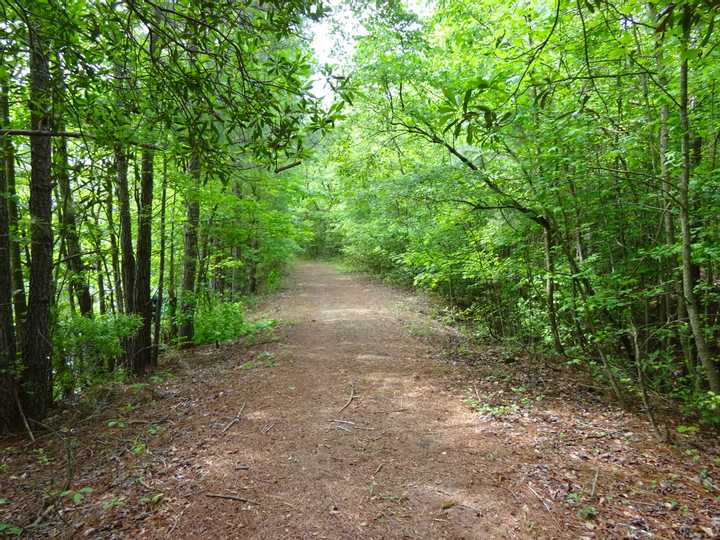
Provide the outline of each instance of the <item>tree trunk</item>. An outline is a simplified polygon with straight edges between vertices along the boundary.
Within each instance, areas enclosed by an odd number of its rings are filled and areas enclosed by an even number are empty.
[[[128,182],[128,159],[124,149],[118,145],[115,150],[115,159],[117,175],[116,179],[120,218],[120,244],[122,264],[122,278],[125,304],[124,311],[129,314],[134,313],[135,267],[135,261],[132,242],[132,231]]]
[[[11,431],[17,431],[21,424],[19,411],[16,399],[16,339],[13,318],[12,296],[11,251],[10,239],[11,235],[8,199],[9,193],[6,168],[0,168],[0,432]],[[3,118],[6,116],[7,99],[6,86],[3,84]]]
[[[67,252],[67,265],[70,271],[69,287],[71,290],[70,294],[76,294],[81,315],[92,318],[93,310],[93,304],[82,256],[77,224],[70,183],[67,144],[67,137],[59,137],[56,142],[56,147],[53,156],[55,163],[55,176],[59,187],[62,210],[60,232],[64,239]],[[62,117],[64,104],[64,81],[62,75],[62,68],[58,61],[55,80],[57,98],[54,105],[53,129],[58,132],[66,131]]]
[[[33,134],[31,138],[30,211],[31,219],[31,254],[28,309],[23,351],[24,368],[23,405],[27,416],[34,419],[41,419],[45,417],[51,403],[51,365],[52,343],[50,329],[50,311],[52,295],[52,262],[53,241],[52,220],[51,137],[45,134]],[[41,132],[48,131],[51,126],[50,106],[51,100],[51,85],[48,58],[38,24],[31,20],[28,26],[30,55],[30,87],[31,129]]]
[[[167,183],[167,157],[163,157],[163,171],[161,201],[160,232],[160,247],[157,291],[154,306],[154,342],[152,360],[152,365],[157,367],[161,334],[161,314],[163,302],[163,289],[165,258],[165,248],[166,242],[165,233],[166,211]]]
[[[168,287],[168,316],[170,325],[169,334],[169,339],[171,343],[175,341],[178,335],[177,318],[177,307],[175,263],[175,198],[176,194],[174,191],[171,209],[170,244],[169,251],[169,264]]]
[[[552,232],[549,226],[543,228],[546,275],[546,305],[551,332],[553,339],[555,351],[561,356],[565,356],[566,354],[560,338],[557,320],[557,315],[554,296],[555,290],[555,266],[552,251],[553,243]]]
[[[135,277],[135,297],[133,302],[136,312],[142,317],[142,325],[135,336],[132,363],[133,373],[140,375],[152,364],[152,346],[151,335],[153,315],[153,307],[150,293],[151,265],[151,250],[153,178],[153,168],[154,154],[152,150],[145,149],[142,154],[141,197],[138,212],[137,257],[137,269]]]
[[[200,162],[197,150],[193,149],[193,154],[190,161],[189,168],[193,181],[193,187],[187,202],[187,211],[185,229],[181,307],[181,317],[179,329],[180,346],[188,346],[192,344],[194,333],[194,320],[196,303],[195,292],[195,283],[198,253],[198,229],[200,210],[200,204],[198,198],[198,189],[200,182]]]
[[[699,313],[697,300],[694,289],[690,216],[689,188],[691,169],[690,129],[689,125],[688,96],[688,64],[687,55],[690,36],[692,11],[689,6],[683,6],[683,32],[681,43],[680,88],[679,112],[682,137],[681,142],[682,164],[679,191],[680,220],[682,240],[682,253],[683,287],[686,308],[699,360],[703,366],[711,390],[716,393],[720,393],[720,375],[712,357],[704,335],[704,326]]]
[[[10,267],[13,293],[12,298],[15,315],[15,330],[16,348],[23,342],[25,321],[27,313],[27,306],[24,277],[20,247],[20,234],[15,179],[15,153],[11,137],[3,137],[2,145],[7,198],[10,256]],[[0,84],[0,115],[4,126],[10,126],[9,91],[7,80],[3,80]]]
[[[124,312],[125,305],[124,300],[122,282],[122,274],[120,269],[119,252],[114,220],[113,197],[112,181],[108,175],[106,182],[106,214],[108,222],[108,227],[113,273],[113,277],[117,310],[119,312]]]
[[[104,281],[103,267],[100,253],[96,256],[98,257],[96,265],[97,279],[98,292],[99,306],[99,311],[101,315],[105,315],[107,310],[106,299],[106,295]]]

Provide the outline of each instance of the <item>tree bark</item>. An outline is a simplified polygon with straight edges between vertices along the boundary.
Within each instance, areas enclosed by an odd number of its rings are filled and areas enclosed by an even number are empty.
[[[115,147],[116,183],[120,217],[120,245],[122,264],[122,280],[125,305],[124,312],[128,314],[134,313],[135,267],[135,261],[132,242],[132,231],[128,182],[128,161],[126,151],[119,145]]]
[[[12,285],[12,299],[15,315],[15,329],[16,349],[23,342],[25,321],[27,313],[27,306],[24,277],[20,247],[20,236],[15,177],[15,155],[13,143],[10,137],[3,137],[1,142],[4,160],[4,171],[6,182],[10,255],[10,266]],[[3,80],[0,84],[0,114],[4,126],[10,125],[9,92],[7,80]]]
[[[108,229],[111,253],[111,257],[113,272],[113,278],[115,293],[115,299],[118,312],[124,312],[125,305],[124,300],[122,282],[122,276],[119,259],[120,259],[114,220],[113,197],[112,181],[108,175],[106,182],[106,215],[108,222]]]
[[[687,54],[690,37],[692,12],[690,6],[683,6],[681,49],[679,113],[680,119],[682,164],[679,191],[680,220],[682,241],[682,260],[683,290],[686,309],[697,351],[699,361],[703,366],[710,389],[716,393],[720,393],[720,374],[711,355],[704,333],[704,325],[700,317],[694,286],[690,216],[689,188],[692,164],[691,158],[689,116],[688,105],[688,63]]]
[[[166,212],[167,184],[167,157],[163,157],[163,171],[161,201],[160,230],[160,247],[158,277],[158,282],[154,312],[154,342],[152,358],[152,365],[157,367],[161,335],[161,314],[163,302],[163,290],[165,259],[165,253],[166,239],[165,234]]]
[[[176,194],[174,191],[172,200],[171,211],[170,240],[169,253],[168,297],[168,315],[170,328],[169,331],[169,339],[171,343],[175,341],[178,335],[177,318],[177,305],[175,263],[175,198]]]
[[[555,266],[552,251],[553,243],[552,232],[549,227],[543,227],[543,232],[545,259],[546,279],[546,305],[551,332],[553,339],[555,351],[562,356],[566,355],[560,336],[557,321],[557,314],[554,295],[555,291]]]
[[[10,239],[11,233],[8,198],[9,194],[6,168],[0,168],[0,424],[0,432],[10,432],[17,431],[21,425],[21,419],[17,405],[16,395],[16,339],[13,318],[12,296],[11,251]],[[2,100],[7,107],[7,96],[4,83]],[[2,116],[5,118],[5,109]]]
[[[191,345],[194,337],[194,320],[196,303],[195,286],[198,253],[198,230],[200,211],[200,204],[198,198],[198,190],[200,182],[200,161],[197,150],[193,149],[193,154],[190,161],[189,170],[193,179],[193,187],[187,201],[187,212],[186,216],[184,250],[181,307],[181,318],[179,328],[179,338],[181,346],[186,347]]]
[[[57,139],[55,151],[53,155],[55,163],[55,176],[59,187],[62,208],[60,233],[63,235],[67,252],[67,258],[66,263],[70,270],[70,288],[77,298],[81,316],[92,317],[93,311],[93,302],[91,296],[81,249],[75,210],[72,200],[72,193],[70,183],[67,144],[67,138],[62,136]],[[54,117],[53,128],[61,132],[65,130],[64,121],[62,117],[65,91],[62,70],[58,58],[58,63],[55,73],[56,100],[54,106]]]
[[[151,335],[153,315],[153,309],[150,291],[151,270],[152,208],[154,161],[154,154],[152,150],[144,149],[142,153],[141,196],[138,212],[137,259],[137,267],[135,279],[135,297],[133,302],[136,312],[141,316],[142,324],[135,337],[132,364],[133,372],[138,375],[143,374],[152,362],[152,346]]]
[[[51,168],[52,160],[51,139],[50,135],[38,134],[31,137],[30,211],[31,219],[31,254],[28,309],[23,351],[24,370],[23,393],[23,405],[26,415],[30,418],[39,420],[45,417],[51,403],[51,365],[52,343],[50,329],[50,310],[52,298],[52,262],[53,242],[52,219],[52,189]],[[51,84],[48,57],[38,23],[31,20],[28,25],[30,54],[30,105],[31,129],[41,131],[50,129]]]

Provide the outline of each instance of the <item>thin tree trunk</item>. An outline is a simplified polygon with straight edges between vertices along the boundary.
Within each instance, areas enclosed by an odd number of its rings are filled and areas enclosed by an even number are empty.
[[[15,315],[15,330],[16,348],[22,344],[24,336],[24,329],[27,312],[27,304],[20,246],[20,236],[15,177],[15,153],[11,137],[2,137],[2,146],[4,162],[3,168],[6,180],[10,254],[10,264],[13,294],[12,299]],[[4,126],[10,126],[9,93],[7,80],[3,80],[0,84],[0,114]]]
[[[112,181],[108,175],[106,182],[106,214],[108,222],[108,229],[111,252],[111,256],[113,272],[113,277],[116,303],[118,312],[124,312],[125,305],[124,300],[122,282],[122,274],[120,269],[119,252],[114,220],[113,197]]]
[[[163,302],[163,290],[166,240],[165,235],[166,209],[167,185],[167,157],[163,157],[163,171],[161,201],[160,232],[160,247],[158,277],[158,282],[154,312],[154,343],[152,361],[152,366],[157,366],[158,362],[159,348],[161,340],[161,314]]]
[[[545,259],[546,279],[546,305],[550,327],[556,353],[562,356],[566,355],[565,351],[560,338],[557,320],[557,315],[554,296],[555,290],[555,277],[554,279],[555,269],[554,260],[552,252],[553,243],[552,232],[549,227],[544,227],[543,232]]]
[[[13,318],[12,296],[11,251],[11,234],[9,208],[9,193],[6,166],[0,169],[0,432],[17,431],[22,425],[16,398],[16,339]],[[2,118],[6,118],[7,108],[7,100],[6,87],[3,81],[2,90],[3,95],[0,99],[3,103]],[[7,148],[4,140],[3,147]]]
[[[189,170],[193,179],[193,188],[187,202],[187,213],[185,229],[181,307],[181,319],[179,329],[179,337],[181,346],[188,346],[192,344],[194,333],[194,320],[196,304],[195,283],[198,253],[198,228],[200,212],[200,204],[198,198],[198,189],[200,182],[200,161],[197,150],[193,149],[193,154],[190,161]]]
[[[720,393],[720,375],[708,348],[704,333],[704,326],[699,313],[697,300],[694,289],[691,228],[690,223],[689,188],[691,171],[690,134],[688,104],[688,64],[687,55],[690,36],[692,11],[688,5],[683,7],[682,22],[683,33],[681,43],[680,88],[679,113],[680,117],[682,165],[679,189],[680,220],[682,240],[682,254],[683,288],[686,308],[689,320],[697,350],[698,358],[704,369],[711,390],[716,393]]]
[[[142,317],[142,325],[135,336],[132,363],[133,373],[142,374],[152,364],[152,344],[151,335],[153,315],[153,308],[150,290],[151,270],[152,210],[154,155],[153,151],[145,148],[142,153],[142,164],[140,204],[138,211],[137,258],[137,269],[135,279],[135,297],[133,302],[136,312]]]
[[[175,263],[175,200],[176,194],[174,191],[171,207],[170,245],[169,252],[168,298],[168,314],[170,326],[169,333],[169,339],[171,343],[175,341],[178,335],[177,318],[177,305]]]
[[[53,242],[52,219],[52,190],[51,167],[52,160],[51,139],[49,135],[35,134],[30,138],[31,160],[30,191],[31,239],[31,254],[28,309],[23,351],[24,368],[23,407],[28,417],[35,419],[44,419],[51,404],[51,374],[50,363],[52,348],[50,329],[50,310],[52,298],[52,260]],[[38,24],[33,21],[29,22],[31,130],[46,131],[51,127],[50,107],[51,99],[51,84],[48,58]]]
[[[71,274],[69,292],[77,297],[80,314],[86,317],[92,317],[93,311],[93,305],[81,250],[77,224],[70,183],[67,144],[67,137],[59,137],[56,142],[56,147],[53,156],[55,163],[55,175],[59,188],[62,208],[60,233],[64,237],[67,254],[66,262]],[[54,105],[54,116],[53,129],[58,132],[65,132],[63,117],[64,83],[61,66],[58,59],[55,81],[57,98]]]
[[[98,257],[96,265],[97,279],[98,292],[99,306],[99,311],[101,315],[105,315],[107,310],[106,303],[106,295],[105,291],[104,278],[102,266],[102,262],[100,254],[96,255]]]
[[[129,192],[128,187],[128,159],[124,149],[118,145],[115,150],[115,159],[117,175],[116,179],[120,218],[120,244],[122,260],[122,279],[125,304],[124,311],[128,314],[134,313],[135,267],[135,260],[133,250]]]

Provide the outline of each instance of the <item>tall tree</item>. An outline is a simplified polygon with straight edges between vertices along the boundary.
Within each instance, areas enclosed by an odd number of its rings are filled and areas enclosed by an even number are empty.
[[[53,231],[52,226],[52,149],[50,131],[52,124],[50,109],[52,93],[46,33],[41,21],[33,17],[28,17],[29,70],[30,74],[30,117],[32,133],[30,147],[31,155],[30,194],[31,235],[31,252],[28,307],[23,349],[23,406],[29,418],[40,419],[45,416],[52,400],[50,383],[51,379],[50,362],[52,350],[52,337],[50,331],[50,309],[52,298]]]

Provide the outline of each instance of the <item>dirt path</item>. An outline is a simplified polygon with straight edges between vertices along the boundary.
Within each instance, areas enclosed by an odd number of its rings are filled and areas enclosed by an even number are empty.
[[[86,421],[56,418],[57,425],[71,425],[64,444],[50,433],[31,446],[19,440],[3,457],[0,485],[0,521],[21,524],[29,537],[98,538],[389,538],[709,538],[720,532],[718,449],[698,449],[708,441],[683,440],[677,447],[656,443],[642,419],[610,406],[552,367],[526,363],[494,349],[468,352],[456,332],[432,320],[420,299],[319,263],[302,263],[292,275],[284,292],[273,297],[258,315],[282,321],[272,340],[250,347],[234,344],[177,352],[166,360],[176,375],[149,386],[131,385]],[[70,495],[49,499],[67,473],[67,440],[72,440],[73,493],[91,487],[75,502]]]
[[[314,263],[299,265],[289,290],[266,310],[269,315],[292,323],[282,342],[268,349],[278,364],[239,386],[230,413],[248,401],[242,421],[211,447],[215,455],[207,460],[202,488],[217,494],[229,490],[259,504],[196,498],[186,512],[184,520],[201,524],[195,532],[212,537],[323,538],[511,538],[526,533],[528,521],[547,521],[537,503],[523,509],[503,486],[497,437],[483,431],[476,418],[438,372],[433,348],[411,334],[412,324],[424,322],[402,309],[403,295],[340,272],[327,265]],[[236,470],[237,463],[249,466],[248,470]],[[352,392],[356,396],[346,405]]]

